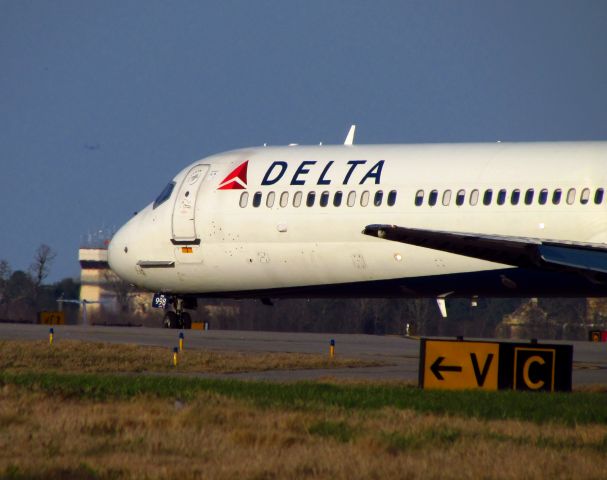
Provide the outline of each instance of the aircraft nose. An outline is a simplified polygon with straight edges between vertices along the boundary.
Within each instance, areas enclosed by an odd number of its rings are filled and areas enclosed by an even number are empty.
[[[126,241],[127,236],[125,231],[128,227],[128,224],[118,230],[108,245],[108,262],[111,269],[114,273],[124,280],[130,281],[131,273],[134,266],[129,250],[128,244]]]

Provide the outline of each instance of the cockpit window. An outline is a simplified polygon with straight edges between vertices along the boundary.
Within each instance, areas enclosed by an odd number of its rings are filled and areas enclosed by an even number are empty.
[[[175,186],[175,182],[170,182],[162,191],[155,200],[153,204],[153,209],[157,208],[160,205],[170,198],[170,197]]]

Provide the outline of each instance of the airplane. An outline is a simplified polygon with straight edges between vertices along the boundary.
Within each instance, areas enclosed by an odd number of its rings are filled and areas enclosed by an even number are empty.
[[[165,327],[188,328],[192,320],[186,309],[195,308],[197,298],[258,298],[267,303],[282,297],[433,297],[446,317],[446,297],[469,297],[474,303],[478,297],[605,296],[607,287],[607,141],[552,142],[355,145],[353,125],[343,145],[267,146],[244,148],[213,155],[188,165],[171,180],[158,197],[117,231],[108,248],[109,265],[118,276],[138,287],[154,292],[154,306],[168,308],[164,321]]]

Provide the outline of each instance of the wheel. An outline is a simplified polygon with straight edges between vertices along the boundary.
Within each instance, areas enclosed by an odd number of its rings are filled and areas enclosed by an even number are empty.
[[[181,314],[182,328],[187,329],[191,329],[192,323],[191,316],[188,312],[184,312]]]
[[[177,315],[175,312],[169,311],[170,312],[166,312],[163,321],[163,327],[166,328],[177,328],[177,319],[178,321]]]

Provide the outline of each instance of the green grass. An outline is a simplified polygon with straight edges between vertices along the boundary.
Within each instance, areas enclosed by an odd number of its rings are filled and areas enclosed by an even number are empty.
[[[420,449],[431,446],[435,448],[448,446],[454,443],[462,437],[462,433],[456,429],[448,428],[446,429],[431,429],[420,432],[412,433],[392,432],[383,434],[382,437],[383,442],[390,453],[396,454],[404,451]]]
[[[322,437],[329,438],[333,438],[342,443],[346,443],[354,438],[355,430],[344,421],[337,421],[321,420],[311,425],[308,429],[308,433]]]
[[[487,419],[513,419],[531,421],[535,423],[580,424],[607,424],[607,394],[594,392],[554,393],[530,393],[507,391],[495,392],[473,391],[424,391],[412,386],[365,384],[339,385],[335,384],[303,382],[284,384],[230,380],[165,376],[82,374],[36,373],[5,373],[0,373],[0,386],[10,384],[29,390],[39,391],[68,398],[79,398],[99,400],[114,399],[127,399],[142,395],[169,398],[191,399],[201,392],[211,392],[231,398],[244,400],[264,408],[279,407],[304,410],[330,407],[359,410],[374,410],[386,407],[401,409],[410,409],[423,413],[430,413]]]

